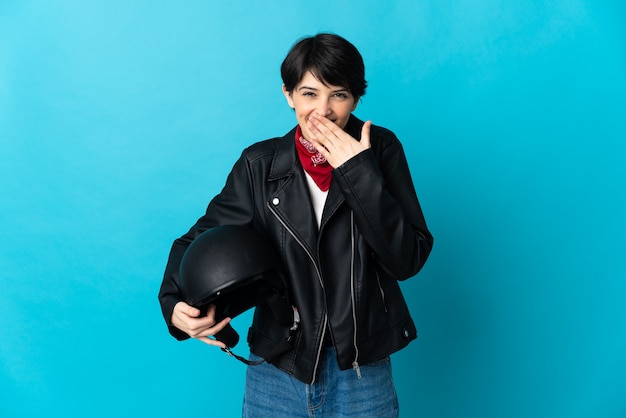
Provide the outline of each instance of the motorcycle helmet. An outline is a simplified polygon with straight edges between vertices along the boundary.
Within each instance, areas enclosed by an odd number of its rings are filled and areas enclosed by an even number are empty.
[[[250,309],[261,304],[270,302],[272,311],[280,322],[291,325],[295,320],[291,305],[287,302],[285,282],[280,272],[280,259],[272,244],[259,233],[249,227],[230,225],[224,225],[211,228],[203,232],[194,239],[187,249],[182,258],[179,271],[179,284],[181,293],[186,303],[199,309],[204,316],[210,304],[216,305],[216,322],[227,317],[233,318]],[[235,330],[229,325],[213,337],[227,344],[227,348],[234,347],[240,338]]]

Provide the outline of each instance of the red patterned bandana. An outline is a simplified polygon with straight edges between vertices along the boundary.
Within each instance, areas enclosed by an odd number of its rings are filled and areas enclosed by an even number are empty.
[[[329,189],[332,177],[331,172],[333,168],[320,153],[316,151],[312,143],[303,137],[300,126],[298,126],[296,130],[295,139],[296,147],[299,159],[304,169],[312,178],[317,185],[322,191],[326,191]]]

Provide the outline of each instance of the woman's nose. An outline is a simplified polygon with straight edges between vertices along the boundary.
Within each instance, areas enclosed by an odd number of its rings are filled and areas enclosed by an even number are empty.
[[[321,100],[317,107],[316,111],[318,114],[326,117],[330,115],[332,111],[328,101],[322,100]]]

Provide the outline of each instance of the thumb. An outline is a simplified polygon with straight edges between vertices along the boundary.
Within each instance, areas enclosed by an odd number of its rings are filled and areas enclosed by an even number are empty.
[[[361,139],[360,141],[362,145],[366,148],[371,148],[370,135],[370,133],[372,122],[369,120],[364,123],[364,124],[361,131]]]

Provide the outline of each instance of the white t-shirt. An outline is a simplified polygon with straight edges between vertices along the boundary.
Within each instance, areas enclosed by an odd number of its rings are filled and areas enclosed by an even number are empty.
[[[325,203],[329,191],[323,191],[319,188],[315,182],[309,174],[305,172],[307,182],[310,194],[313,207],[316,217],[317,224],[319,229],[321,224],[321,220]]]

